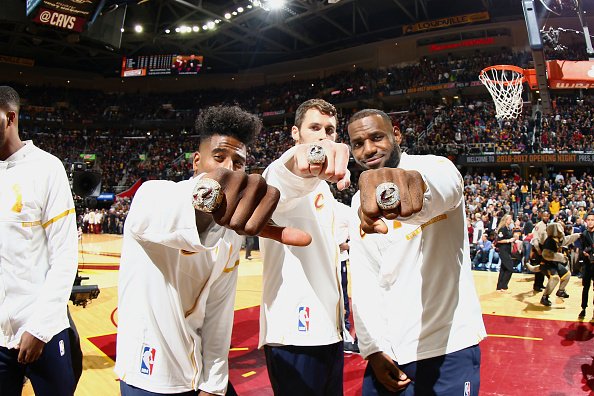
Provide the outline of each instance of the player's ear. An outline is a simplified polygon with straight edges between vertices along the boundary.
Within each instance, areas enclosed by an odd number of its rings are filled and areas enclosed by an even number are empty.
[[[300,132],[298,127],[297,126],[293,126],[291,130],[291,135],[293,139],[295,142],[299,141],[300,137]]]
[[[201,157],[199,151],[195,151],[197,152],[194,152],[193,161],[193,168],[194,172],[196,172],[198,165],[199,162]]]
[[[394,126],[393,129],[393,131],[396,143],[399,145],[401,144],[402,140],[402,135],[400,130],[398,126]]]

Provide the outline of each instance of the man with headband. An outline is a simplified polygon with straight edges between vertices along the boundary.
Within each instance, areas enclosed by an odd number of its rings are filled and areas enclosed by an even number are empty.
[[[478,343],[487,336],[472,276],[465,214],[462,176],[448,159],[431,155],[408,155],[400,151],[401,133],[384,112],[372,108],[355,113],[349,121],[348,129],[353,157],[365,170],[359,180],[360,191],[353,197],[350,250],[354,315],[361,354],[369,362],[364,376],[363,395],[414,395],[443,394],[478,395],[480,382],[480,351]]]
[[[337,183],[339,190],[348,187],[350,183],[347,167],[349,156],[348,146],[334,142],[337,136],[336,107],[320,99],[311,99],[301,104],[297,110],[291,132],[296,144],[266,169],[264,176],[269,184],[278,188],[282,195],[272,218],[277,225],[296,227],[312,235],[312,244],[305,248],[288,246],[263,238],[260,245],[263,251],[263,298],[260,314],[260,347],[264,347],[270,380],[275,395],[290,396],[343,396],[343,317],[340,265],[335,223],[336,203],[327,182]]]
[[[228,385],[228,353],[230,345],[239,256],[243,235],[260,235],[303,246],[309,243],[309,236],[298,230],[280,228],[267,223],[279,199],[278,191],[267,184],[260,175],[248,175],[244,172],[248,145],[262,127],[257,117],[237,107],[209,107],[200,113],[194,129],[200,140],[193,159],[194,178],[176,183],[162,180],[145,182],[135,195],[125,224],[119,283],[117,358],[115,370],[120,378],[120,387],[122,396],[165,395],[173,394],[186,396],[235,395],[233,388]]]

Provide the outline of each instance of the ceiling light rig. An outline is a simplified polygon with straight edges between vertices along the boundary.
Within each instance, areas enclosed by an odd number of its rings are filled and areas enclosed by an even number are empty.
[[[185,35],[188,33],[206,33],[210,31],[216,30],[217,25],[224,21],[229,21],[238,16],[258,9],[262,9],[266,11],[275,11],[283,9],[290,12],[290,10],[285,6],[286,2],[285,0],[249,0],[242,5],[238,5],[237,8],[229,10],[223,13],[223,18],[219,19],[204,21],[202,23],[192,24],[192,27],[186,25],[182,25],[174,27],[168,27],[164,29],[165,34],[170,34],[173,32]]]

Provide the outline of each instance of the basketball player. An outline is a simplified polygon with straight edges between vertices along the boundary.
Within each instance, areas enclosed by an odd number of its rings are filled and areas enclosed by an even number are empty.
[[[35,146],[32,141],[20,141],[18,125],[20,101],[18,93],[9,86],[0,86],[0,335],[0,396],[21,395],[25,375],[29,378],[37,396],[71,396],[74,392],[76,381],[70,352],[69,329],[70,325],[67,313],[67,303],[70,296],[78,264],[77,230],[75,208],[67,176],[63,164],[59,159]]]
[[[228,384],[228,353],[231,335],[237,271],[243,234],[258,235],[273,236],[281,241],[307,245],[307,235],[297,232],[297,241],[290,239],[292,231],[266,225],[278,201],[278,191],[266,184],[260,175],[245,175],[246,148],[261,128],[261,121],[237,107],[212,107],[200,112],[194,128],[201,139],[193,160],[194,178],[176,183],[167,181],[152,181],[144,183],[136,194],[125,224],[119,283],[117,358],[115,370],[119,376],[122,395],[235,395],[234,390]],[[218,181],[224,196],[219,206],[211,206],[212,214],[197,210],[200,205],[199,197],[217,195],[217,187],[204,194],[207,179]]]
[[[402,137],[398,128],[393,126],[389,117],[379,110],[367,109],[354,114],[349,121],[348,130],[353,156],[362,167],[369,170],[362,173],[359,180],[360,191],[353,197],[350,251],[355,322],[361,353],[369,362],[364,376],[363,395],[478,395],[480,383],[480,350],[478,344],[486,335],[479,302],[473,283],[465,215],[462,176],[448,159],[431,155],[415,156],[401,153],[399,145]],[[384,209],[380,209],[376,196],[376,187],[380,189],[379,196]],[[382,198],[393,198],[386,207]],[[399,189],[399,198],[394,195]]]
[[[312,235],[312,244],[306,248],[287,246],[268,239],[260,240],[263,251],[263,299],[260,312],[260,347],[264,347],[269,377],[275,395],[290,396],[330,396],[343,394],[343,344],[341,335],[343,330],[341,278],[338,247],[335,228],[336,202],[326,181],[337,183],[340,190],[350,185],[347,167],[349,156],[348,145],[335,143],[337,120],[335,107],[322,99],[310,99],[298,107],[291,132],[296,144],[268,167],[264,173],[266,181],[280,190],[281,198],[272,219],[279,225],[297,227]]]

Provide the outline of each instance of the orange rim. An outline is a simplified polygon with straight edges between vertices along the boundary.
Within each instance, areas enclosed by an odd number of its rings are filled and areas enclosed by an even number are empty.
[[[489,66],[485,68],[480,72],[480,76],[493,83],[498,84],[503,83],[503,85],[507,85],[520,84],[526,81],[525,70],[520,67],[512,65],[492,65],[494,66]],[[522,76],[508,81],[503,82],[499,80],[494,80],[489,76],[488,72],[492,70],[503,71],[507,71],[516,72]]]

